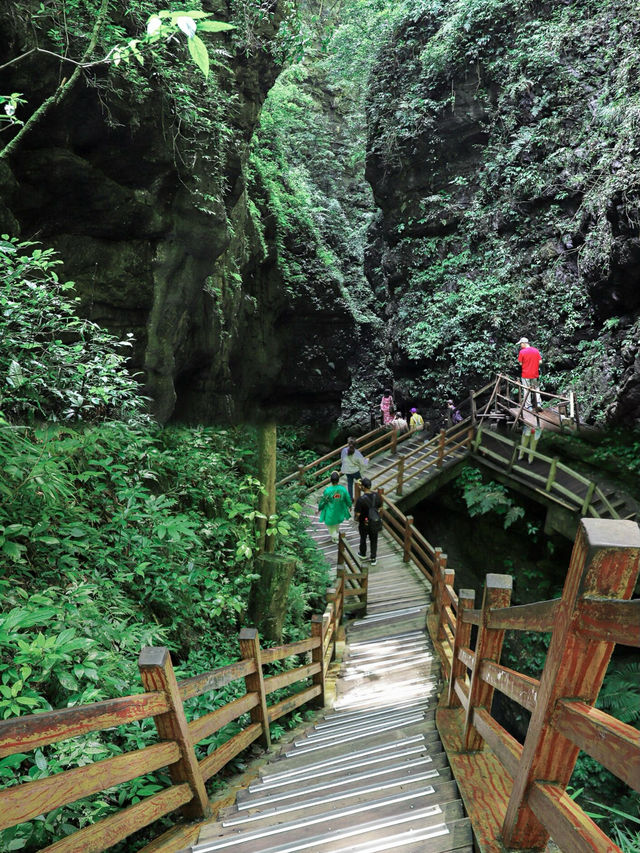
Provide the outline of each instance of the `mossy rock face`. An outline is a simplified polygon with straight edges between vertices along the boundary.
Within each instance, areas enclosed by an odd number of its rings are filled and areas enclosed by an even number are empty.
[[[134,86],[123,75],[102,73],[88,86],[84,78],[32,130],[8,162],[0,164],[0,231],[33,236],[59,251],[64,262],[62,276],[76,282],[80,311],[124,338],[131,331],[136,338],[130,367],[143,371],[145,387],[158,420],[233,421],[271,416],[287,421],[332,422],[338,417],[341,395],[350,382],[347,345],[354,327],[336,285],[327,288],[322,266],[305,247],[305,276],[295,294],[287,291],[276,262],[275,235],[266,198],[250,199],[246,179],[249,147],[266,96],[280,71],[271,49],[284,13],[284,4],[276,4],[267,17],[251,22],[251,56],[224,35],[221,42],[231,55],[207,101],[202,77],[185,56],[172,86],[161,92],[157,74]],[[30,107],[43,101],[59,83],[57,62],[35,55],[7,68],[6,91],[30,92]],[[5,37],[0,49],[0,63],[31,43],[32,34],[13,8],[0,10],[0,27]],[[207,4],[212,16],[228,17],[228,3]],[[199,130],[189,126],[189,110],[195,105],[203,122]],[[125,9],[116,4],[111,8],[126,18]]]
[[[371,229],[366,273],[377,292],[387,291],[391,336],[397,343],[394,376],[430,404],[484,385],[497,372],[517,373],[515,342],[524,334],[544,352],[543,386],[548,390],[577,389],[583,416],[631,424],[640,422],[640,268],[639,264],[640,178],[637,154],[639,134],[637,89],[629,82],[637,73],[636,49],[640,27],[632,0],[574,0],[530,6],[510,0],[491,0],[485,3],[449,3],[417,20],[409,16],[390,39],[374,71],[368,108],[369,128],[367,175],[381,212]]]

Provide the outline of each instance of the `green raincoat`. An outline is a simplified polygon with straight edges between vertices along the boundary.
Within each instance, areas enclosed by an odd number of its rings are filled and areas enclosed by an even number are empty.
[[[329,485],[324,491],[319,503],[318,508],[320,512],[320,520],[328,526],[337,525],[350,517],[350,510],[352,501],[345,486],[341,485]]]

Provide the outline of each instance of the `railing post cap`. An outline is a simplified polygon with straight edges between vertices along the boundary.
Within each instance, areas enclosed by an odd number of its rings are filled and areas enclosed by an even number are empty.
[[[139,667],[163,667],[169,654],[169,650],[165,647],[143,647],[139,655],[138,664]]]
[[[609,548],[613,547],[620,548],[640,548],[640,528],[635,521],[612,519],[583,518],[581,521],[589,549]]]
[[[496,589],[512,589],[513,585],[513,576],[505,574],[490,573],[486,575],[486,587]]]
[[[258,632],[256,628],[244,628],[240,630],[239,639],[242,640],[252,640],[257,638]]]
[[[459,600],[468,600],[475,601],[475,590],[471,589],[460,589],[458,595]]]
[[[324,616],[320,614],[313,614],[311,618],[311,622],[314,623],[322,623],[324,618]]]

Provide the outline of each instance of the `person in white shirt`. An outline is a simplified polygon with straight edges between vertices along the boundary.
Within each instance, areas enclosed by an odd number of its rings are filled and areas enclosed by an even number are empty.
[[[350,496],[353,500],[353,484],[355,480],[362,478],[362,470],[366,469],[369,460],[363,456],[356,446],[356,439],[350,436],[347,440],[347,445],[341,450],[341,471],[347,476],[347,488]]]

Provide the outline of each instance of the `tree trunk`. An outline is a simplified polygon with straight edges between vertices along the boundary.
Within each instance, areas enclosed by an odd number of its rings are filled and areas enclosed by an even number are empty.
[[[261,639],[282,642],[282,633],[287,610],[289,586],[298,562],[294,557],[271,554],[263,554],[256,558],[256,569],[260,576],[252,585],[248,609],[249,618],[258,631]]]
[[[259,545],[260,553],[273,553],[275,545],[274,536],[266,536],[267,521],[268,517],[275,513],[276,501],[275,479],[276,475],[276,449],[277,429],[275,423],[269,423],[259,426],[258,443],[258,478],[264,487],[266,493],[259,495],[258,508],[267,518],[259,520]]]

